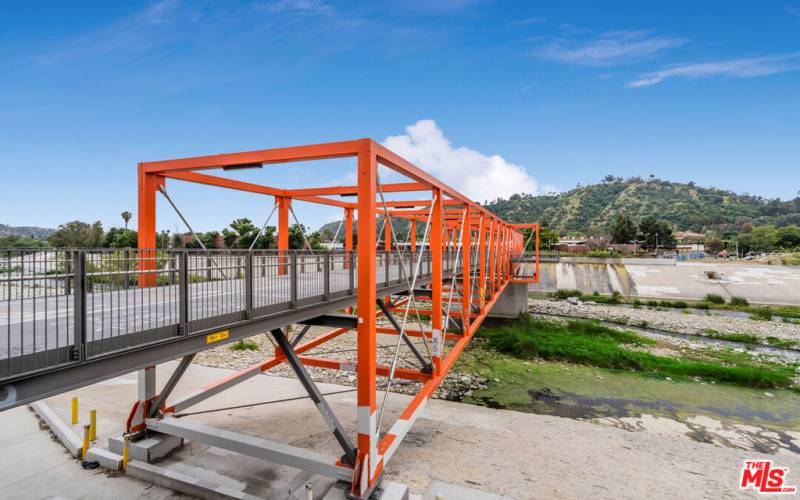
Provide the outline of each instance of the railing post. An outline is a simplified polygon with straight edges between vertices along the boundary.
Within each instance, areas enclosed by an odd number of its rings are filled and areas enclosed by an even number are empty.
[[[65,292],[67,296],[71,294],[74,282],[74,277],[70,276],[74,267],[74,253],[69,251],[65,251]]]
[[[83,251],[75,251],[73,255],[74,261],[73,269],[74,275],[74,325],[73,329],[74,343],[72,357],[74,361],[83,362],[86,357],[86,274],[85,270],[86,256]]]
[[[329,299],[330,291],[331,257],[329,252],[324,253],[324,268],[323,275],[324,285],[323,300],[326,301]]]
[[[125,284],[125,290],[129,289],[130,267],[130,252],[128,248],[125,248],[123,251],[124,274]]]
[[[244,272],[245,288],[245,297],[246,319],[252,319],[253,315],[253,284],[254,280],[253,267],[253,257],[251,252],[248,252],[245,257],[245,268]]]
[[[182,250],[179,254],[179,329],[180,335],[188,335],[189,331],[188,325],[189,321],[189,285],[188,252]]]
[[[297,253],[293,251],[290,255],[290,298],[291,308],[296,308],[298,299],[298,281],[299,279],[297,261]]]

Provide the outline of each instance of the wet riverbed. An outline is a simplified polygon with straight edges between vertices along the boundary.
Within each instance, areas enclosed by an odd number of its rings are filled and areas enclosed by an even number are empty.
[[[636,430],[645,417],[667,418],[684,425],[688,436],[703,442],[718,442],[721,438],[697,420],[705,418],[718,423],[753,449],[770,452],[779,448],[800,454],[800,393],[789,390],[772,390],[752,389],[711,383],[674,381],[647,377],[638,374],[553,362],[524,361],[481,350],[467,353],[463,366],[489,379],[487,389],[475,391],[461,401],[490,407],[605,423]]]

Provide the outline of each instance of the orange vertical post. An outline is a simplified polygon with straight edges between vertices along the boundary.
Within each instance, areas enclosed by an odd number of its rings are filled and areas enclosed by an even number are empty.
[[[138,254],[139,260],[137,266],[140,272],[137,283],[140,288],[155,286],[157,275],[153,272],[156,268],[155,253],[149,250],[156,249],[156,192],[160,185],[164,185],[164,177],[146,173],[142,164],[138,165],[138,215],[137,219],[138,229]]]
[[[539,283],[539,255],[540,237],[539,226],[538,222],[535,226],[536,235],[535,240],[536,240],[535,247],[535,270],[534,283]]]
[[[500,266],[501,262],[500,249],[501,223],[498,221],[495,234],[495,248],[493,280],[493,294],[496,293],[499,287],[500,279],[500,274],[501,270]]]
[[[432,275],[431,282],[432,296],[431,303],[431,318],[433,341],[433,353],[434,375],[438,377],[441,367],[441,348],[445,332],[442,332],[442,307],[443,303],[442,290],[443,268],[443,235],[444,231],[442,217],[442,191],[438,188],[432,188],[433,199],[430,234],[431,268]]]
[[[479,273],[478,277],[479,297],[479,304],[481,313],[483,313],[485,308],[486,282],[486,232],[484,216],[482,214],[479,221],[478,229],[479,247],[478,251]]]
[[[359,244],[357,250],[358,254],[357,347],[357,399],[358,407],[357,412],[358,444],[359,456],[356,474],[359,478],[358,484],[354,485],[360,493],[365,493],[373,482],[378,465],[376,417],[376,318],[376,221],[375,217],[377,176],[377,158],[370,148],[358,153],[358,232]]]
[[[349,252],[353,250],[353,208],[345,208],[345,226],[344,249]]]
[[[416,219],[410,219],[410,246],[412,255],[416,252]]]
[[[289,247],[289,216],[290,198],[284,197],[276,197],[275,201],[278,206],[278,240],[279,260],[280,264],[278,270],[278,275],[283,275],[287,274],[287,258]]]
[[[462,319],[463,331],[466,335],[469,329],[472,296],[471,283],[471,235],[472,229],[471,214],[469,205],[464,204],[464,226],[462,229],[461,248],[462,254]]]
[[[390,266],[392,259],[391,248],[392,242],[391,238],[392,232],[391,219],[387,218],[386,217],[384,227],[384,250],[383,261],[385,266]],[[391,296],[386,295],[383,299],[386,304],[391,304]]]
[[[344,266],[345,270],[350,268],[349,253],[353,251],[353,208],[344,208],[345,218],[345,224],[344,249],[347,255],[345,259]]]

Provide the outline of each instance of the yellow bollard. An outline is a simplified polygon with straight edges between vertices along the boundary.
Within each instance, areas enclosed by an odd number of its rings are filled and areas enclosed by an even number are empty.
[[[123,436],[123,457],[122,461],[123,471],[125,471],[129,460],[129,438],[126,434],[126,436]]]
[[[73,397],[71,401],[71,424],[74,425],[78,424],[78,399],[77,397]]]
[[[96,412],[94,409],[90,411],[90,433],[89,438],[91,442],[96,441],[97,437]]]
[[[83,447],[81,456],[82,460],[85,460],[89,449],[90,443],[90,438],[89,440],[90,432],[90,425],[86,424],[84,428]]]

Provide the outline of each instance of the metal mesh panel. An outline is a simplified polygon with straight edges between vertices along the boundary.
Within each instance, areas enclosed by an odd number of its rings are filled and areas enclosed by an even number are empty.
[[[34,249],[12,249],[2,251],[0,266],[0,343],[0,377],[47,367],[69,361],[69,346],[73,340],[73,254],[69,251]]]

